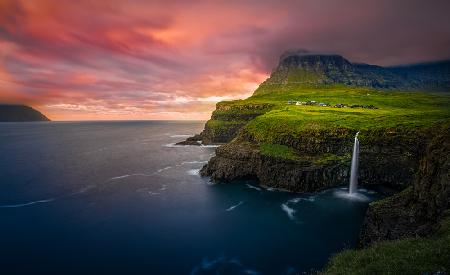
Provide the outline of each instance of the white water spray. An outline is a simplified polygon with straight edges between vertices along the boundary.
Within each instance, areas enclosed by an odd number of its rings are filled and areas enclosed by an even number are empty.
[[[351,166],[351,172],[349,188],[349,194],[352,194],[356,192],[358,185],[358,173],[359,153],[359,143],[358,136],[359,132],[357,132],[355,136],[353,151]]]

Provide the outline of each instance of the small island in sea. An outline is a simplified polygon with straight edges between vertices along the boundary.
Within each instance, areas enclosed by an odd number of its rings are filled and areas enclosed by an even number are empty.
[[[0,122],[20,122],[43,121],[51,121],[47,117],[35,109],[31,107],[23,105],[0,104]]]

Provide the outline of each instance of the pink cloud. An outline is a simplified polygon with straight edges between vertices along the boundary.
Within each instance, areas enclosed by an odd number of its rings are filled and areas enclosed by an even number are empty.
[[[450,5],[448,1],[438,0],[426,3],[418,0],[399,1],[381,0],[358,1],[354,0],[336,1],[327,0],[279,1],[258,1],[254,0],[234,1],[145,1],[135,0],[131,1],[1,0],[0,8],[0,101],[5,102],[20,102],[42,108],[52,119],[168,119],[179,118],[181,112],[185,118],[207,119],[214,108],[214,101],[226,98],[242,98],[250,95],[257,85],[264,80],[276,64],[279,55],[288,48],[300,48],[339,53],[355,61],[386,65],[450,58],[450,22],[447,15]]]

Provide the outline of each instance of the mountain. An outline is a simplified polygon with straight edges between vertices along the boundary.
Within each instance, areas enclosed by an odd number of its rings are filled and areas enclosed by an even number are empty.
[[[14,105],[0,104],[0,122],[16,122],[39,121],[50,121],[46,116],[31,107],[23,105]]]
[[[263,93],[271,90],[270,86],[279,85],[293,85],[314,86],[338,84],[353,86],[388,89],[419,90],[450,91],[450,60],[392,67],[383,67],[374,65],[364,64],[352,63],[340,55],[332,54],[315,53],[302,50],[285,52],[280,58],[278,65],[272,73],[269,79],[266,80],[256,92]]]

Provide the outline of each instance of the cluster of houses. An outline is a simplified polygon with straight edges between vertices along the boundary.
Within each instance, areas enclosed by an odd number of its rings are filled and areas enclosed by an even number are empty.
[[[333,106],[332,106],[328,103],[318,102],[313,100],[309,101],[297,101],[289,100],[287,104],[292,105],[303,106],[301,105],[310,106],[330,107],[337,108],[358,108],[375,109],[379,109],[373,105],[357,105],[337,104]]]
[[[303,105],[314,106],[320,106],[322,107],[331,106],[327,103],[317,102],[313,100],[311,101],[304,101],[306,102],[299,101],[295,101],[289,100],[288,103],[290,105],[295,105],[299,106]]]
[[[337,104],[332,107],[337,108],[357,108],[374,109],[379,109],[376,106],[372,105],[353,105],[341,104]]]

